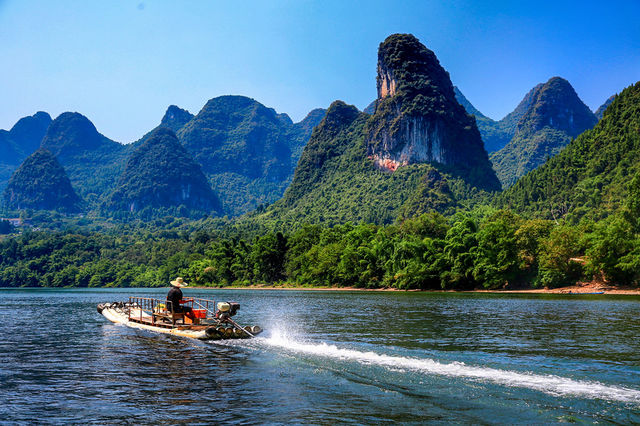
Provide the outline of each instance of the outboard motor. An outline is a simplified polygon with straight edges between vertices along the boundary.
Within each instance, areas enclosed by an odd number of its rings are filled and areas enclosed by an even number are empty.
[[[224,321],[235,315],[240,308],[240,304],[236,302],[219,302],[217,305],[217,309],[216,316],[220,321]]]

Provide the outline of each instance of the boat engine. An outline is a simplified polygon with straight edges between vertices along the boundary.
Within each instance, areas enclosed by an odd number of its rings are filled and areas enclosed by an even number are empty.
[[[236,302],[219,302],[217,305],[217,309],[216,316],[220,321],[224,321],[235,315],[240,308],[240,304]]]

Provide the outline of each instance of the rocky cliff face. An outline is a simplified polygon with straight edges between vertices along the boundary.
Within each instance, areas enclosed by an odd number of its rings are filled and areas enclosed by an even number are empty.
[[[377,85],[378,97],[375,111],[367,125],[367,152],[378,168],[393,171],[404,165],[428,162],[449,166],[481,187],[487,189],[497,189],[499,185],[488,160],[479,131],[474,120],[457,101],[448,73],[442,68],[435,54],[419,42],[414,36],[406,34],[396,34],[387,38],[378,48]]]
[[[12,209],[62,210],[68,212],[75,212],[79,210],[80,199],[72,188],[70,181],[62,167],[51,153],[44,149],[39,149],[29,156],[20,166],[12,176],[3,195],[5,206]]]

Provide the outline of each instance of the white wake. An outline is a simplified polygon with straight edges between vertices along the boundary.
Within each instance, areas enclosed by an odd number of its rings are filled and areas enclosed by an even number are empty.
[[[282,335],[275,334],[270,337],[257,339],[265,345],[299,353],[334,359],[359,362],[363,364],[381,366],[398,370],[404,370],[426,374],[465,378],[472,380],[485,381],[512,387],[520,387],[532,389],[556,396],[576,396],[597,399],[636,403],[640,405],[640,390],[618,386],[612,386],[593,381],[576,380],[560,376],[529,373],[466,365],[462,362],[443,363],[430,359],[425,359],[395,356],[342,348],[324,343],[316,344],[301,343]]]

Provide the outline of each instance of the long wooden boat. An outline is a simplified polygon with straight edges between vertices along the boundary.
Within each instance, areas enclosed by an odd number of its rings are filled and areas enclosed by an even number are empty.
[[[159,299],[136,297],[130,297],[127,302],[102,303],[97,306],[98,312],[114,323],[122,324],[130,327],[179,336],[205,340],[252,338],[263,331],[259,326],[248,326],[242,327],[231,318],[235,315],[240,306],[234,302],[220,302],[216,304],[214,300],[202,299],[186,299],[184,304],[192,309],[190,313],[176,312],[167,308],[166,303]]]

